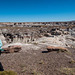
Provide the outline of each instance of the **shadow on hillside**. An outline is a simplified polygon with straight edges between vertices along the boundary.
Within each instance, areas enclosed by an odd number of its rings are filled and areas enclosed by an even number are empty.
[[[48,53],[48,51],[42,51],[42,53]]]

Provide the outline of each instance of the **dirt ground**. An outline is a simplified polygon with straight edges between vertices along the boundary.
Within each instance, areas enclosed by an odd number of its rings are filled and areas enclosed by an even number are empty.
[[[38,50],[31,50],[23,51],[21,50],[20,52],[16,53],[2,54],[0,57],[0,61],[3,66],[4,70],[12,70],[18,73],[18,75],[65,75],[65,74],[60,72],[60,70],[59,72],[60,68],[67,67],[71,68],[75,68],[75,63],[69,63],[70,60],[73,59],[75,60],[75,49],[70,49],[69,47],[69,51],[73,54],[68,53],[60,52],[59,53],[55,51],[51,52],[47,52],[46,48],[42,47],[44,48],[42,48]],[[24,46],[23,49],[24,50],[25,50]]]

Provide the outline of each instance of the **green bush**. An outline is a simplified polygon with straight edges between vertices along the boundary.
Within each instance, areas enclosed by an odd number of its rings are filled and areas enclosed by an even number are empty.
[[[17,73],[13,71],[0,71],[0,75],[17,75]]]

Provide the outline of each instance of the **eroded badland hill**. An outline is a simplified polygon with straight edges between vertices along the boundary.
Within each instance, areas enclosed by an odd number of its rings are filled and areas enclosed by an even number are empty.
[[[75,21],[71,21],[69,22],[18,22],[0,23],[0,38],[3,44],[2,49],[4,49],[4,51],[1,51],[0,61],[3,66],[4,70],[11,70],[17,72],[18,75],[75,75]]]

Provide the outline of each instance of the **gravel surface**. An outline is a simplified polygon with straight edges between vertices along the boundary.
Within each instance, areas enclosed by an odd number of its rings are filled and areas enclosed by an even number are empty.
[[[71,58],[75,59],[75,49],[70,49],[69,47],[70,52],[72,53],[71,55],[63,52],[64,53],[60,52],[59,53],[55,51],[53,52],[47,52],[46,47],[44,46],[38,46],[37,50],[36,47],[36,45],[32,45],[30,45],[33,48],[29,47],[31,48],[27,48],[30,46],[28,45],[27,46],[23,46],[21,51],[17,53],[2,54],[0,57],[0,61],[3,66],[4,70],[12,70],[18,73],[18,75],[64,75],[66,74],[60,73],[59,69],[65,67],[73,68],[75,67],[75,63],[72,64],[68,62],[72,59]],[[34,50],[33,47],[33,46],[34,46]]]

